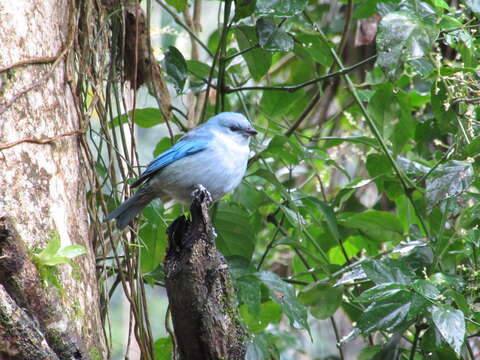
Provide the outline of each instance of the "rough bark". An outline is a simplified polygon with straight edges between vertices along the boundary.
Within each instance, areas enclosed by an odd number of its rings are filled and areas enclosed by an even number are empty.
[[[245,358],[247,335],[240,322],[233,288],[229,273],[228,266],[224,258],[217,250],[215,244],[215,232],[208,214],[209,196],[208,192],[203,189],[197,191],[196,195],[191,207],[191,222],[183,216],[177,219],[168,229],[169,247],[165,263],[166,285],[172,316],[178,352],[182,360],[216,360],[220,359],[239,360]]]
[[[4,259],[1,284],[0,317],[6,316],[7,309],[16,315],[10,319],[24,318],[23,311],[38,328],[39,336],[44,336],[50,348],[62,358],[60,349],[48,335],[47,325],[56,326],[63,335],[58,338],[66,344],[65,328],[71,337],[80,339],[86,349],[81,358],[105,359],[102,325],[100,320],[94,258],[90,242],[86,202],[84,165],[78,135],[82,130],[71,85],[74,76],[69,71],[69,55],[76,31],[74,2],[70,0],[31,0],[27,1],[0,1],[0,42],[2,46],[0,61],[0,216],[10,219],[8,229],[15,233],[15,242],[8,245],[22,249],[22,255],[8,252],[8,246],[2,249],[9,254]],[[50,285],[44,290],[29,255],[37,249],[42,249],[54,235],[60,237],[62,247],[71,244],[83,245],[89,253],[74,259],[74,265],[57,265],[58,279],[63,289],[62,294]],[[13,347],[19,346],[18,338],[3,330],[0,334],[0,358],[9,341]],[[5,266],[5,261],[14,264],[15,270]],[[34,141],[54,137],[54,142]]]

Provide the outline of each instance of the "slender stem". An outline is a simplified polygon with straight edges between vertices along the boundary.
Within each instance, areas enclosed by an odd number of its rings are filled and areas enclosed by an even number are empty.
[[[229,21],[232,0],[226,0],[225,2],[223,24],[222,32],[220,40],[219,47],[217,51],[219,54],[219,59],[218,66],[219,64],[218,84],[216,100],[215,107],[216,113],[224,110],[224,101],[225,93],[223,89],[225,88],[225,70],[226,64],[225,59],[227,36],[228,32],[230,28]]]
[[[416,325],[415,328],[414,338],[413,341],[409,357],[409,360],[414,360],[415,356],[415,354],[419,338],[420,330],[420,326]]]
[[[377,55],[374,55],[358,63],[348,67],[341,66],[341,70],[324,75],[319,77],[300,84],[288,86],[252,86],[233,88],[226,88],[224,92],[230,93],[238,91],[259,90],[266,90],[283,91],[294,92],[302,88],[337,76],[344,75],[353,70],[369,62],[377,57]]]
[[[280,221],[279,226],[276,227],[276,230],[272,238],[272,239],[267,246],[257,266],[257,271],[259,271],[268,253],[273,247],[277,237],[280,232],[280,229],[283,223],[285,216],[286,215],[283,215]]]
[[[335,336],[337,345],[339,351],[340,359],[343,360],[345,359],[343,351],[342,346],[340,343],[340,336],[335,320],[333,314],[331,317],[330,315],[330,320],[332,327],[334,331]]]
[[[292,135],[295,131],[308,116],[309,114],[315,106],[319,99],[320,99],[320,94],[318,90],[315,95],[312,99],[309,104],[305,109],[300,116],[290,128],[286,131],[284,135],[288,137]]]
[[[252,50],[259,48],[260,46],[261,45],[257,44],[250,47],[236,53],[227,57],[225,57],[224,61],[227,62],[238,56],[242,55]]]

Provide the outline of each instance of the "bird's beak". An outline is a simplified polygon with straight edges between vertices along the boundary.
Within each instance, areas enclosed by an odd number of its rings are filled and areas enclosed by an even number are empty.
[[[254,136],[259,133],[254,129],[252,127],[251,129],[245,130],[245,134],[246,133],[250,136]]]

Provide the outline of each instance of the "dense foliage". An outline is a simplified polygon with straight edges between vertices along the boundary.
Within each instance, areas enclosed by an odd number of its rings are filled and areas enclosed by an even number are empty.
[[[229,262],[236,286],[241,316],[251,335],[247,359],[301,358],[300,332],[290,332],[287,328],[302,329],[309,342],[309,326],[322,319],[331,319],[339,345],[338,358],[347,358],[342,351],[356,335],[365,338],[359,359],[472,359],[480,326],[477,285],[479,270],[480,234],[478,226],[480,212],[478,167],[480,102],[478,17],[480,9],[479,1],[410,0],[327,2],[300,0],[226,0],[219,3],[218,17],[208,13],[208,22],[218,22],[214,32],[200,35],[199,28],[184,20],[193,5],[185,0],[145,3],[148,12],[161,12],[173,31],[162,39],[162,62],[177,108],[175,122],[180,130],[195,124],[222,110],[244,112],[260,133],[252,145],[252,156],[246,178],[236,191],[216,204],[212,212],[218,235],[217,244]],[[148,208],[139,223],[140,267],[146,280],[157,286],[162,284],[162,262],[166,245],[165,227],[185,210],[181,205],[155,203]],[[129,120],[146,129],[164,122],[159,110],[146,108],[112,119],[114,126]],[[178,50],[179,34],[187,32],[200,55],[192,56]],[[333,314],[342,310],[351,322],[351,334],[339,334]],[[155,341],[158,360],[170,358],[171,341],[166,337]],[[152,157],[171,145],[170,136],[159,140]],[[120,195],[104,191],[112,207],[121,200]],[[99,161],[99,174],[107,174]]]

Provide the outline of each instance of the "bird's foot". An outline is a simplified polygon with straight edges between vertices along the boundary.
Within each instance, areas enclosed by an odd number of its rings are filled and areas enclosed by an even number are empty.
[[[196,200],[200,202],[204,202],[209,206],[213,201],[212,197],[208,190],[202,185],[200,184],[196,184],[195,186],[194,184],[194,189],[191,195],[193,200],[195,201]]]

